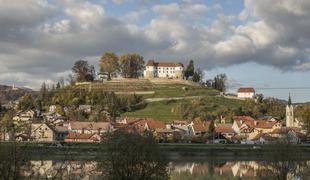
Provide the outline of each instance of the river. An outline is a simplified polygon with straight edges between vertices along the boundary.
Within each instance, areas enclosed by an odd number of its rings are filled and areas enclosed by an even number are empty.
[[[214,158],[211,160],[204,160],[200,161],[196,159],[191,161],[189,157],[185,159],[180,158],[180,159],[169,162],[167,167],[170,180],[189,180],[212,179],[224,180],[229,179],[277,179],[281,180],[288,179],[288,180],[295,179],[310,179],[310,160],[282,160],[272,161],[268,160],[250,161],[237,161],[239,160],[229,161],[221,160]],[[102,179],[102,174],[103,170],[101,167],[101,161],[91,160],[45,160],[34,160],[22,161],[16,169],[8,169],[13,162],[9,162],[1,161],[0,166],[1,179],[82,179]],[[8,175],[9,171],[16,171],[15,175],[12,173]]]

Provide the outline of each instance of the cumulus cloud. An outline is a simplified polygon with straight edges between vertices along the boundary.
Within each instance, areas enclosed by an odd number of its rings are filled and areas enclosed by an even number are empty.
[[[144,0],[138,1],[144,3],[151,2],[149,6],[150,11],[140,10],[125,12],[120,16],[111,16],[109,10],[103,4],[97,4],[93,1],[71,0],[57,0],[53,2],[45,0],[31,0],[27,1],[9,0],[0,0],[0,82],[10,82],[14,79],[22,85],[26,85],[30,87],[38,87],[39,82],[45,79],[49,81],[57,80],[59,76],[67,74],[75,60],[91,58],[91,62],[96,65],[98,57],[105,51],[113,51],[117,53],[136,52],[141,53],[146,59],[151,58],[184,62],[190,59],[194,59],[196,64],[203,69],[210,69],[216,67],[229,66],[249,62],[254,62],[265,65],[269,65],[282,70],[303,71],[310,70],[309,62],[310,52],[309,48],[310,44],[310,0],[282,0],[275,2],[270,6],[270,0],[245,0],[245,7],[239,14],[227,15],[218,3],[210,6],[192,1],[180,1],[162,4],[161,1],[150,1]],[[125,3],[133,3],[137,1],[125,0],[115,0],[114,3],[121,5]],[[212,13],[212,20],[208,21],[209,14]]]

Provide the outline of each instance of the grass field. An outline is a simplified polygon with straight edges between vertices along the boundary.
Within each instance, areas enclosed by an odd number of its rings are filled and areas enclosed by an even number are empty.
[[[173,120],[177,120],[180,119],[178,115],[177,115],[171,110],[180,102],[189,102],[187,101],[176,101],[172,100],[170,101],[166,101],[154,102],[147,104],[147,106],[143,109],[131,112],[127,112],[123,114],[122,113],[122,117],[145,117],[152,118],[156,120],[162,121],[166,123],[169,123],[173,121]]]
[[[146,117],[151,118],[169,123],[173,121],[174,120],[181,120],[180,116],[179,116],[173,112],[173,110],[179,103],[183,103],[188,104],[193,100],[169,100],[171,101],[166,101],[154,102],[147,104],[147,106],[143,109],[131,112],[127,112],[121,115],[124,117]],[[212,112],[217,110],[218,109],[225,109],[223,108],[231,109],[236,108],[240,106],[244,106],[245,101],[233,99],[229,99],[222,97],[208,96],[203,98],[203,99],[206,103],[207,104],[203,106],[205,112]]]

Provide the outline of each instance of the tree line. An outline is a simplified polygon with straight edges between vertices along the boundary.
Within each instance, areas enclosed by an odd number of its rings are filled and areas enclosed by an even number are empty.
[[[99,61],[100,73],[107,75],[107,80],[111,80],[114,76],[115,77],[119,74],[126,78],[137,78],[142,76],[143,71],[145,62],[144,57],[136,53],[132,53],[124,54],[119,56],[113,52],[105,52],[101,57]],[[94,66],[89,64],[87,60],[79,60],[75,62],[73,68],[72,66],[72,71],[75,75],[68,77],[69,81],[74,80],[78,82],[90,82],[95,80],[96,75]]]

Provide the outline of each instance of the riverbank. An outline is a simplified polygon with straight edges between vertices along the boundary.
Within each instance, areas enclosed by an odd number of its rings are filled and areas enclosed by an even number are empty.
[[[282,144],[274,145],[243,145],[239,144],[235,145],[226,145],[196,144],[160,144],[160,148],[164,151],[168,158],[172,160],[176,160],[180,158],[187,158],[200,160],[201,159],[206,160],[216,158],[216,159],[231,160],[243,160],[278,159],[297,160],[310,159],[310,146],[304,145],[280,145]],[[53,146],[49,143],[15,143],[1,142],[0,147],[2,150],[12,148],[19,154],[26,158],[33,159],[51,159],[49,158],[58,159],[85,159],[89,160],[96,159],[105,159],[105,150],[106,146],[103,144],[75,143],[59,147],[57,146]]]

